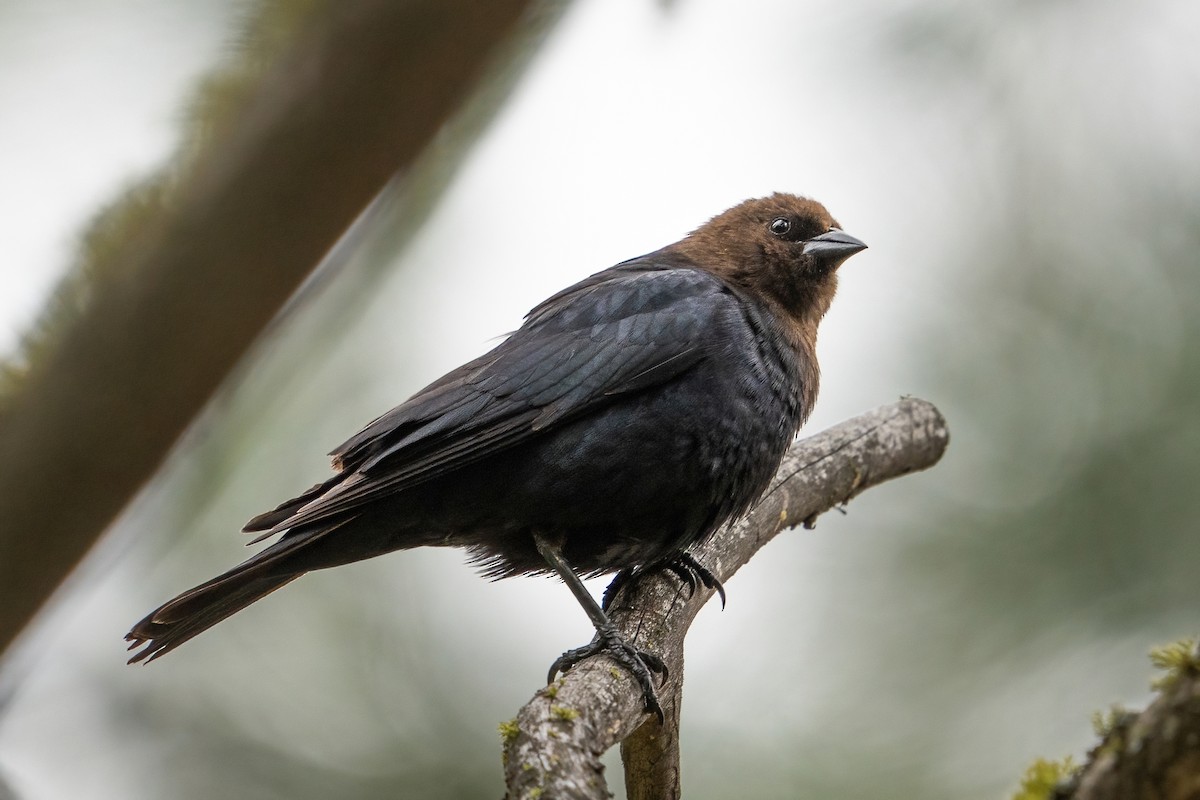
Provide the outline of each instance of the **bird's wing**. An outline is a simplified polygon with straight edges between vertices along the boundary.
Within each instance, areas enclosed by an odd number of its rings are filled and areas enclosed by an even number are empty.
[[[334,517],[471,463],[526,440],[562,420],[578,416],[621,396],[665,382],[693,366],[725,341],[742,314],[739,303],[723,283],[707,273],[687,268],[668,268],[635,260],[598,274],[554,296],[530,312],[523,327],[489,353],[457,369],[371,423],[332,452],[341,474],[250,522],[246,530],[277,531]]]

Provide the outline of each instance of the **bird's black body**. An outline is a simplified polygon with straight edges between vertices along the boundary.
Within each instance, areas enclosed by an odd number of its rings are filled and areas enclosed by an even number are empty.
[[[718,253],[724,267],[713,267],[701,229],[690,239],[593,275],[533,308],[522,327],[487,354],[453,371],[376,420],[334,451],[335,477],[248,523],[246,530],[282,535],[279,541],[227,573],[171,601],[134,627],[129,639],[150,642],[134,659],[158,656],[302,573],[418,546],[465,547],[492,577],[550,570],[545,550],[549,546],[578,574],[600,574],[668,561],[752,505],[763,491],[816,396],[818,371],[812,346],[816,324],[832,296],[832,268],[862,244],[839,233],[826,215],[788,254],[813,241],[843,242],[838,259],[813,260],[813,274],[792,282],[770,265],[746,274],[742,260]],[[788,196],[775,195],[775,206],[809,202]]]
[[[389,494],[336,533],[340,543],[361,536],[366,556],[423,543],[469,547],[490,574],[498,576],[549,570],[533,543],[532,531],[559,538],[565,559],[579,572],[597,574],[656,561],[689,545],[747,507],[763,490],[803,414],[801,373],[815,373],[791,354],[771,319],[713,277],[676,258],[652,255],[597,274],[538,307],[524,327],[493,351],[463,367],[338,449],[346,466],[371,464],[365,472]],[[446,412],[433,412],[447,405],[463,410],[463,418],[448,433],[431,433],[438,452],[484,440],[516,423],[521,426],[513,441],[462,455],[479,460],[455,471],[451,481],[436,476],[396,493],[391,477],[409,467],[411,442],[446,420]],[[306,513],[322,513],[323,503]]]

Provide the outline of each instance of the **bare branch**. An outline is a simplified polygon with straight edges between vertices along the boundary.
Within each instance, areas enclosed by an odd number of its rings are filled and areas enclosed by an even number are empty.
[[[604,656],[587,660],[537,695],[520,711],[505,740],[506,779],[509,800],[543,797],[591,799],[609,797],[599,757],[617,742],[624,742],[627,793],[630,799],[679,797],[678,712],[682,694],[683,642],[692,621],[713,592],[701,589],[690,599],[676,578],[655,572],[629,584],[617,597],[610,615],[620,631],[639,647],[661,655],[671,674],[660,695],[667,720],[665,728],[643,711],[641,691],[631,677]],[[850,420],[793,445],[765,497],[745,520],[716,534],[692,554],[725,582],[780,530],[800,524],[810,525],[817,515],[886,480],[934,465],[949,443],[945,420],[932,404],[918,399],[905,399]]]

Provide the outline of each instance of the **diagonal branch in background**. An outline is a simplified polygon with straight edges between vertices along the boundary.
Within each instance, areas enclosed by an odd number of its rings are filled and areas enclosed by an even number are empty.
[[[543,797],[589,800],[609,797],[600,756],[616,743],[621,742],[629,800],[680,797],[678,730],[682,687],[684,638],[697,613],[714,592],[699,588],[691,598],[675,577],[656,572],[628,584],[615,599],[611,618],[630,642],[662,656],[671,674],[660,694],[667,721],[662,725],[644,712],[642,694],[633,678],[604,656],[589,659],[537,695],[523,707],[514,721],[503,726],[505,773],[509,800]],[[881,482],[935,465],[948,445],[948,431],[943,417],[931,403],[917,399],[905,399],[840,424],[792,445],[767,493],[747,518],[720,531],[692,553],[722,581],[726,581],[778,532],[798,524],[811,525],[816,516]]]
[[[407,170],[437,136],[517,30],[533,0],[350,0],[318,4],[291,46],[252,89],[238,117],[218,131],[132,241],[122,241],[104,257],[122,266],[113,279],[91,286],[87,305],[32,367],[0,413],[0,652],[4,651],[96,539],[158,467],[173,445],[247,349],[325,254],[394,174]]]

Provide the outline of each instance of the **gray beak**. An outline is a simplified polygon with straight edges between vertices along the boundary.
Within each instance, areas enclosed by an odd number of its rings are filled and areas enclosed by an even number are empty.
[[[866,244],[855,237],[840,230],[834,229],[806,241],[803,246],[802,252],[806,255],[810,255],[832,267],[836,266],[849,257],[867,248]]]

